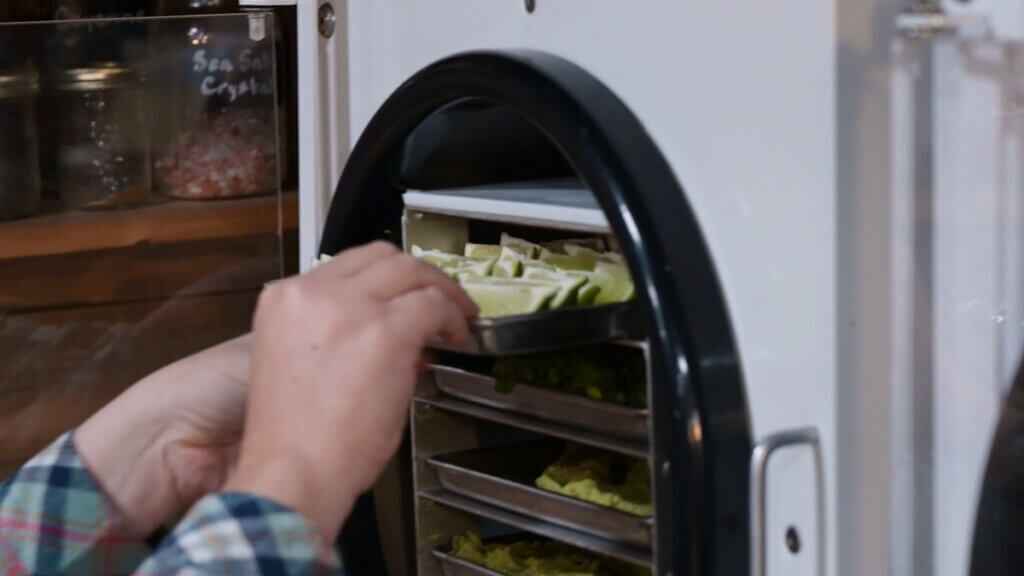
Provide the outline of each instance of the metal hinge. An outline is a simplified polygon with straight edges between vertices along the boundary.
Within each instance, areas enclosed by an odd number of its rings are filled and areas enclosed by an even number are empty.
[[[980,15],[969,15],[963,14],[951,15],[934,0],[922,0],[912,7],[902,12],[897,18],[896,25],[900,32],[911,39],[930,39],[940,36],[950,36],[954,35],[963,37],[980,38],[990,35],[988,19]]]

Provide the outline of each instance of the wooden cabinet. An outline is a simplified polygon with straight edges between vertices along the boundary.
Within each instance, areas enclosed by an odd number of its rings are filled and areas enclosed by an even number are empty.
[[[112,212],[47,212],[30,219],[0,224],[0,476],[10,472],[65,430],[73,427],[138,379],[166,364],[248,330],[255,301],[265,282],[297,271],[297,201],[294,193],[281,197],[267,197],[211,202],[172,202],[138,209]]]
[[[269,177],[267,186],[252,186],[241,174],[246,167],[266,168],[273,163],[287,175],[279,138],[272,130],[248,139],[214,121],[253,102],[215,102],[200,90],[205,77],[192,78],[193,24],[217,22],[218,37],[203,36],[202,49],[235,56],[234,47],[263,42],[269,51],[276,39],[270,20],[255,13],[189,18],[70,22],[71,18],[153,13],[159,1],[0,0],[0,84],[17,75],[34,77],[31,107],[39,121],[24,120],[28,115],[6,114],[24,121],[40,150],[14,143],[11,128],[0,125],[0,136],[10,144],[0,152],[9,174],[27,174],[23,181],[42,181],[40,209],[22,220],[0,221],[0,475],[4,475],[143,376],[175,360],[247,331],[257,296],[266,282],[297,271],[297,194],[239,197],[274,190],[283,177]],[[172,190],[147,190],[145,207],[78,212],[66,201],[68,182],[105,193],[122,185],[128,170],[161,165],[156,143],[174,142],[178,161],[195,179],[237,183],[235,199],[172,201]],[[290,89],[294,77],[276,68],[262,73],[279,80],[263,94],[269,125],[288,135],[288,119],[276,116],[281,105],[276,91]],[[116,107],[92,92],[125,96],[144,91],[142,114],[123,122],[123,113],[91,113]],[[28,196],[27,186],[0,177],[0,199]],[[178,134],[182,121],[172,110],[210,121],[190,124],[188,134]],[[130,137],[141,144],[121,153],[115,144]],[[252,162],[252,151],[275,150]],[[218,3],[218,11],[234,8],[237,2]],[[10,21],[41,20],[45,22],[13,25]],[[83,166],[89,178],[73,176]]]

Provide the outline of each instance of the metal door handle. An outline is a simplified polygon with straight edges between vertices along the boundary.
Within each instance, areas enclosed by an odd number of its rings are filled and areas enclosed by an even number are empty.
[[[825,513],[823,467],[819,435],[815,427],[776,433],[761,440],[754,448],[751,459],[750,474],[750,515],[752,528],[750,557],[751,561],[751,576],[765,576],[767,571],[766,562],[766,502],[767,466],[770,458],[778,449],[800,445],[810,445],[814,451],[817,498],[817,511],[818,575],[825,576],[825,548],[824,531]]]

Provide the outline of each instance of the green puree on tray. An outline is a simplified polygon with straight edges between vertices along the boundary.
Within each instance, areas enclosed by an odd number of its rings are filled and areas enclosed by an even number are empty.
[[[470,533],[463,536],[456,536],[453,540],[450,555],[508,576],[650,576],[648,570],[582,551],[557,542],[533,540],[526,540],[513,543],[484,543],[478,534]]]
[[[563,457],[548,467],[535,482],[539,488],[573,498],[641,517],[650,517],[653,512],[651,500],[651,484],[648,463],[642,460],[611,454],[580,446],[569,445]]]
[[[611,346],[559,351],[501,358],[495,363],[494,374],[499,392],[509,392],[518,384],[550,389],[639,409],[647,408],[646,393],[645,364],[643,355],[639,350],[625,347]]]

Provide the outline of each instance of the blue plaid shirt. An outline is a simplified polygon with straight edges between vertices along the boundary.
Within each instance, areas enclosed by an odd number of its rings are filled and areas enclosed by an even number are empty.
[[[118,575],[250,574],[297,575],[340,574],[340,562],[334,549],[322,541],[315,526],[297,513],[265,499],[238,493],[225,493],[208,496],[197,503],[155,550],[129,533],[114,506],[91,477],[76,452],[69,432],[26,464],[14,477],[0,485],[0,573],[8,576],[33,575]]]

